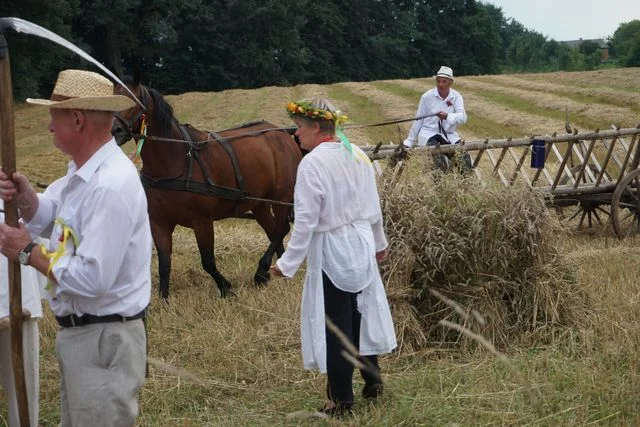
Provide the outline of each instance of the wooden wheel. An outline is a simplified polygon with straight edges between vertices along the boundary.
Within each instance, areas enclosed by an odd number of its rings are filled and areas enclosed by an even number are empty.
[[[570,222],[577,218],[579,219],[577,227],[578,229],[582,228],[586,220],[588,228],[592,228],[596,223],[603,226],[611,213],[602,207],[603,202],[599,200],[580,200],[582,201],[577,201],[575,205],[564,207],[556,207],[556,211],[562,222]]]
[[[617,185],[612,197],[611,204],[611,212],[612,224],[615,232],[621,239],[639,231],[640,231],[640,197],[639,193],[640,185],[640,169],[637,169],[624,176]]]
[[[611,213],[602,207],[603,201],[595,199],[586,199],[584,200],[576,200],[575,205],[563,206],[556,206],[556,212],[562,222],[570,222],[579,217],[577,228],[582,228],[586,219],[588,228],[592,228],[596,222],[602,227]],[[573,166],[570,171],[574,178],[577,178],[582,165]],[[569,183],[569,177],[563,176],[559,182],[559,185],[565,185]],[[591,172],[597,175],[600,171],[593,165],[588,165]],[[582,183],[589,183],[585,173],[582,178]],[[604,222],[602,218],[606,218]]]

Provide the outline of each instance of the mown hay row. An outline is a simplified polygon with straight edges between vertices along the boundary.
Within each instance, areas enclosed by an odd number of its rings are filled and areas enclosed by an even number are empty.
[[[355,94],[367,98],[372,103],[377,105],[379,109],[383,112],[384,117],[380,117],[378,121],[382,121],[404,117],[414,117],[417,109],[417,99],[414,105],[409,102],[403,97],[377,89],[375,86],[369,83],[359,83],[349,82],[338,84]],[[401,130],[399,136],[403,140],[406,136],[411,126],[412,122],[407,122],[397,125]],[[397,143],[402,142],[397,140],[391,141],[382,141]],[[368,143],[378,142],[372,141]]]
[[[553,117],[565,117],[566,108],[570,114],[570,122],[580,119],[586,125],[591,125],[593,130],[598,127],[602,129],[607,128],[613,123],[627,128],[635,125],[639,118],[638,113],[628,108],[593,102],[587,104],[575,101],[567,97],[545,92],[543,93],[511,87],[506,87],[486,81],[482,81],[471,79],[465,79],[458,84],[470,91],[489,91],[494,94],[498,93],[518,98],[523,101],[523,108],[529,109],[533,106],[540,110],[541,115]]]
[[[591,318],[584,295],[575,279],[575,270],[562,259],[553,243],[557,230],[540,194],[521,187],[506,188],[453,174],[428,173],[430,156],[413,155],[405,165],[404,173],[395,177],[396,170],[384,175],[381,184],[381,194],[390,254],[384,273],[398,328],[405,344],[418,348],[436,344],[448,346],[454,343],[463,349],[475,349],[477,344],[437,323],[443,319],[456,322],[484,335],[500,348],[506,348],[534,334],[538,340],[559,328],[582,328]],[[432,288],[461,306],[458,310],[430,294]]]
[[[553,81],[571,87],[592,87],[599,88],[605,85],[616,89],[634,91],[640,90],[640,68],[628,67],[630,68],[619,68],[589,71],[571,72],[567,72],[563,71],[550,73],[529,73],[519,74],[520,77],[534,81]]]
[[[594,87],[569,86],[565,84],[556,83],[553,79],[541,81],[536,81],[528,80],[517,75],[493,75],[491,76],[465,77],[465,81],[476,81],[494,84],[506,89],[512,87],[533,92],[541,92],[544,94],[553,94],[566,97],[582,103],[586,101],[591,102],[598,102],[602,104],[609,104],[618,107],[625,107],[637,112],[640,108],[640,94],[634,91],[623,90],[600,86]]]
[[[219,131],[251,120],[262,119],[269,121],[279,126],[286,125],[290,122],[285,112],[286,104],[291,97],[292,88],[276,87],[272,86],[254,90],[230,90],[222,92],[208,93],[191,93],[168,97],[175,110],[177,116],[184,121],[194,120],[191,124],[202,129]]]

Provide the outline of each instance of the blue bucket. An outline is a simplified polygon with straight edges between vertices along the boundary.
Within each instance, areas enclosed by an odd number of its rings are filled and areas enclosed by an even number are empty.
[[[545,141],[538,139],[534,139],[531,144],[531,168],[543,168],[545,163]]]

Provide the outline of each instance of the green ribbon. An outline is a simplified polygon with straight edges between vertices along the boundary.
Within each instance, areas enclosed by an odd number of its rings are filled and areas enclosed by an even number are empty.
[[[344,133],[341,127],[337,127],[336,130],[336,134],[343,144],[349,153],[353,156],[353,148],[349,140],[345,134]]]
[[[135,156],[136,158],[139,157],[142,149],[142,147],[145,141],[145,138],[143,137],[139,139],[139,141],[136,152]]]

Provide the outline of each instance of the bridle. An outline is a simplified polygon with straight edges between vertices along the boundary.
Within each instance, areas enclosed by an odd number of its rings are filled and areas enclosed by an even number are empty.
[[[148,102],[150,95],[146,87],[140,84],[140,95],[141,101],[138,105],[138,111],[128,120],[122,117],[120,113],[114,114],[114,118],[119,122],[126,133],[121,145],[122,145],[134,137],[137,139],[142,136],[142,137],[146,136],[146,115]],[[138,133],[134,132],[134,125],[140,121],[140,129]]]

